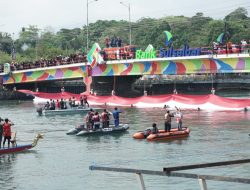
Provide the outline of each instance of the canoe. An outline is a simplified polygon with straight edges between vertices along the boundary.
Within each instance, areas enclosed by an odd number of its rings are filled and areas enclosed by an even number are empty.
[[[108,128],[102,128],[95,130],[90,130],[84,129],[77,133],[76,132],[76,136],[83,136],[100,135],[113,134],[117,133],[121,133],[127,131],[129,128],[128,124],[121,124],[117,127],[112,127],[112,126]]]
[[[178,129],[176,128],[171,129],[171,131],[169,132],[165,132],[165,130],[159,130],[159,133],[155,134],[153,134],[151,133],[152,129],[149,128],[144,131],[140,131],[134,134],[133,137],[133,138],[138,139],[145,139],[145,138],[149,141],[153,141],[168,140],[180,138],[184,138],[189,136],[190,130],[189,128],[182,128],[182,131],[178,131]]]
[[[49,110],[44,110],[40,108],[37,109],[37,113],[40,115],[49,115],[66,114],[85,114],[92,109],[95,111],[100,111],[104,109],[102,108],[86,108],[78,107],[75,107],[67,109]]]
[[[33,144],[22,145],[18,145],[8,148],[4,148],[0,149],[0,155],[3,154],[17,153],[20,152],[33,148],[36,146],[40,138],[43,138],[43,135],[41,134],[37,134],[32,143]]]

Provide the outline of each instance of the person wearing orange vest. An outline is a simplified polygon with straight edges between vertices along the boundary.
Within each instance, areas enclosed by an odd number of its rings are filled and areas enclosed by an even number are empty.
[[[95,113],[93,117],[94,126],[94,130],[101,128],[100,127],[100,117],[98,113],[99,112],[95,112]]]
[[[102,123],[102,128],[108,128],[109,126],[109,114],[106,109],[104,109],[101,115]]]
[[[5,145],[6,140],[8,140],[8,148],[10,147],[11,133],[11,125],[13,125],[12,121],[11,123],[6,117],[4,124],[3,125],[3,137],[4,135],[3,148]]]
[[[92,130],[93,128],[93,113],[90,111],[89,111],[85,118],[86,126],[88,130]]]

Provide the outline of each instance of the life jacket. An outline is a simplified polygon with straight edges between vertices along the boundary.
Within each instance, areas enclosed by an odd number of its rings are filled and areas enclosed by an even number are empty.
[[[93,117],[93,121],[96,122],[100,122],[100,118],[99,115],[94,115]]]
[[[60,108],[60,103],[59,100],[56,104],[57,108]]]
[[[92,115],[91,113],[87,115],[86,118],[86,122],[87,122],[91,123],[93,119],[93,113]]]
[[[11,137],[11,124],[9,123],[4,123],[3,126],[3,135],[6,137]]]
[[[101,115],[101,117],[103,121],[108,121],[109,119],[109,117],[107,113],[105,112],[104,111]]]

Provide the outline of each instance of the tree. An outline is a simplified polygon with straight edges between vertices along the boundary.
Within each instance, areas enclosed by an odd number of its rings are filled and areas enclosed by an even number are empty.
[[[226,16],[225,19],[226,21],[237,20],[243,20],[249,18],[247,17],[248,13],[246,9],[242,7],[240,7],[238,8]]]
[[[0,51],[5,52],[9,54],[11,54],[12,47],[13,41],[10,34],[6,33],[1,33],[0,31]]]

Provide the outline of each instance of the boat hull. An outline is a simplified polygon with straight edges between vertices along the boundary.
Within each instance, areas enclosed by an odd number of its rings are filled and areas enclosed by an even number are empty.
[[[32,148],[33,147],[32,144],[28,144],[30,145],[25,145],[13,147],[0,149],[0,155],[3,154],[7,154],[21,152]]]
[[[68,135],[74,135],[78,133],[83,130],[84,130],[84,125],[80,125],[80,126],[73,128],[67,131],[69,132],[65,133]]]
[[[176,130],[178,131],[165,132],[156,134],[150,134],[147,138],[148,141],[161,141],[172,140],[181,138],[185,138],[189,136],[190,130],[191,129],[187,128],[184,130],[180,131]]]
[[[149,129],[148,129],[144,131],[140,131],[134,134],[133,137],[135,139],[147,139],[149,141],[153,141],[170,140],[175,139],[188,137],[190,132],[190,129],[188,128],[183,128],[183,130],[182,131],[178,131],[178,129],[174,128],[173,130],[172,128],[170,132],[165,132],[165,130],[159,130],[159,133],[155,134],[151,134],[151,130]]]
[[[99,135],[113,134],[117,133],[121,133],[127,131],[129,128],[130,127],[126,124],[123,125],[118,127],[116,127],[102,128],[98,130],[93,131],[91,130],[83,130],[77,133],[76,136],[84,136]]]

